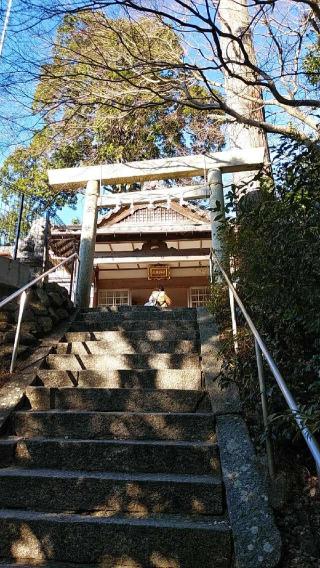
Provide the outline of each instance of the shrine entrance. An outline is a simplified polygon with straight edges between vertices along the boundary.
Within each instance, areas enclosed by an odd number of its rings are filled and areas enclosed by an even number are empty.
[[[235,150],[203,155],[196,155],[118,164],[49,170],[49,183],[53,188],[73,191],[82,188],[86,182],[85,201],[82,226],[70,231],[80,240],[80,264],[77,283],[76,304],[81,307],[125,304],[136,305],[144,304],[152,290],[160,284],[166,288],[175,306],[197,307],[204,304],[208,295],[209,269],[209,257],[211,249],[220,255],[220,245],[218,233],[224,209],[222,174],[238,171],[257,170],[264,163],[264,148],[246,150]],[[147,188],[143,185],[141,191],[101,194],[101,187],[107,185],[127,184],[166,180],[171,180],[171,185],[155,184]],[[194,185],[174,185],[174,180],[194,177],[203,181]],[[209,208],[195,206],[194,201],[209,199]],[[108,214],[97,217],[100,209],[108,210]]]

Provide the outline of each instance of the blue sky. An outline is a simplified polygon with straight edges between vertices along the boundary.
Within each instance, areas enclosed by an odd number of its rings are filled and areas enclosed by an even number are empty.
[[[0,61],[0,154],[0,162],[19,144],[28,144],[35,129],[41,127],[41,119],[36,115],[32,113],[32,99],[37,80],[32,74],[33,65],[39,65],[45,61],[50,53],[51,44],[59,21],[57,17],[39,20],[39,11],[44,7],[49,8],[59,5],[66,5],[74,7],[83,0],[73,0],[71,4],[68,0],[31,0],[13,0],[12,10],[3,55]],[[82,196],[80,196],[77,210],[66,209],[58,214],[65,222],[69,223],[73,217],[81,217],[82,211]],[[0,25],[3,20],[6,6],[6,0],[0,0]],[[275,119],[279,124],[283,119],[283,114],[275,108]],[[195,48],[191,46],[189,41],[189,52],[186,57],[192,58],[196,55]],[[195,44],[196,35],[192,31],[188,38]],[[268,65],[273,65],[273,56],[271,56]],[[26,2],[28,2],[28,10],[26,10]],[[30,11],[30,5],[34,7]]]

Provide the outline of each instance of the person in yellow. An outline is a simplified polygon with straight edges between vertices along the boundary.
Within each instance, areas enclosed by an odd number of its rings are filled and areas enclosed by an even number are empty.
[[[154,290],[150,296],[148,302],[144,305],[147,306],[156,306],[161,308],[165,308],[170,307],[171,303],[171,299],[169,297],[166,293],[163,286],[161,286],[156,290]]]

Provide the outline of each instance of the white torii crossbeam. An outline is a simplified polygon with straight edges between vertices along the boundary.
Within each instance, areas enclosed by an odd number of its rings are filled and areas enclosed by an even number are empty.
[[[82,187],[89,181],[99,181],[103,184],[119,184],[132,183],[136,181],[144,181],[186,177],[204,176],[209,169],[218,169],[223,173],[256,170],[263,166],[265,149],[262,147],[245,150],[231,150],[203,155],[192,155],[180,157],[146,160],[134,162],[100,165],[48,170],[49,185],[57,189],[77,189]]]

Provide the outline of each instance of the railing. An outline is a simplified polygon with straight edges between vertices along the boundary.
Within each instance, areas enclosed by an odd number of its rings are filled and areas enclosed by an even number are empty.
[[[234,333],[234,325],[236,321],[236,316],[234,306],[234,299],[241,310],[241,311],[254,337],[260,392],[263,416],[263,420],[265,435],[269,474],[272,479],[275,473],[273,453],[269,430],[269,422],[266,389],[263,367],[263,362],[262,353],[269,367],[269,368],[279,387],[305,441],[315,461],[319,484],[320,486],[320,449],[316,440],[306,425],[301,415],[300,409],[290,391],[275,362],[238,295],[235,288],[216,255],[212,250],[210,257],[210,268],[213,269],[213,262],[217,265],[228,286],[230,297],[232,296],[233,302],[230,301],[231,315]],[[235,343],[235,352],[238,347]]]
[[[73,261],[73,267],[76,259],[77,261],[77,265],[80,263],[78,253],[74,253],[57,265],[43,273],[27,284],[0,302],[0,309],[12,301],[21,296],[19,308],[18,320],[17,325],[14,344],[10,368],[10,373],[13,372],[17,356],[20,338],[21,329],[21,325],[23,317],[24,309],[27,301],[27,297],[30,289],[37,283],[41,281],[47,277],[47,276],[66,264],[67,264]],[[76,272],[72,267],[70,290],[72,287],[72,282],[73,276]]]

